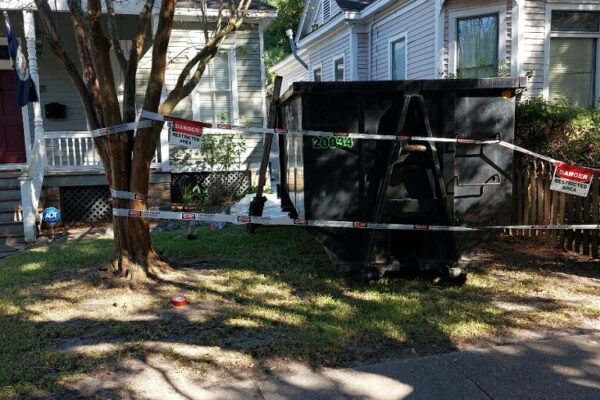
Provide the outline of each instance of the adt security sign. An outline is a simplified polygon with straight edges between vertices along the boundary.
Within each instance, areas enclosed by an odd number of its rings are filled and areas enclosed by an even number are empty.
[[[58,222],[59,222],[61,218],[61,214],[59,210],[54,207],[49,207],[45,209],[44,209],[42,214],[42,218],[44,222],[48,223],[50,225],[54,225]]]

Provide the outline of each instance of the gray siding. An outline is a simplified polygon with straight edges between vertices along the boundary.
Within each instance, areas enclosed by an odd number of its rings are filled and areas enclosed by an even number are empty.
[[[396,17],[384,19],[381,23],[373,25],[371,56],[371,65],[370,80],[389,80],[389,39],[403,32],[407,32],[407,48],[408,52],[407,79],[433,79],[435,72],[435,51],[434,47],[435,37],[434,0],[428,0],[422,4]]]
[[[224,48],[235,48],[236,57],[235,70],[237,77],[237,86],[239,121],[246,125],[263,127],[263,100],[261,76],[261,60],[258,29],[256,25],[245,25],[242,29],[225,41]],[[54,131],[87,130],[87,124],[82,105],[71,81],[49,48],[45,48],[39,56],[42,112],[44,105],[53,102],[59,102],[67,106],[67,118],[56,120],[44,118],[44,127],[47,132]],[[168,63],[165,80],[165,86],[168,93],[175,85],[179,72],[187,62],[190,48],[203,42],[203,35],[197,23],[184,22],[175,22],[167,55]],[[245,140],[247,151],[241,161],[241,168],[258,169],[262,152],[262,135],[249,135]],[[137,107],[142,105],[151,66],[152,48],[148,47],[140,63],[136,79],[137,87]],[[181,169],[197,169],[201,156],[200,152],[182,148],[171,147],[172,164],[176,169],[178,163],[188,164]],[[71,38],[70,21],[64,16],[60,16],[59,24],[65,48],[72,55],[74,60],[78,60],[75,44]],[[193,113],[191,97],[188,96],[178,104],[173,114],[186,118],[192,118]],[[131,34],[127,23],[121,23],[121,31],[126,40]],[[31,120],[34,113],[30,112]]]
[[[310,80],[309,76],[309,72],[298,62],[296,60],[292,60],[285,68],[278,72],[283,78],[282,85],[282,93],[294,82],[306,81]]]
[[[346,79],[349,79],[351,73],[350,66],[350,39],[349,30],[346,29],[332,40],[328,40],[317,44],[311,47],[309,51],[309,55],[306,59],[311,69],[321,63],[322,63],[322,81],[333,81],[334,79],[333,59],[339,55],[344,54],[345,64],[345,75]],[[310,79],[312,81],[312,75]]]
[[[40,100],[45,131],[87,130],[87,122],[81,101],[71,80],[66,73],[62,64],[56,57],[49,46],[46,44],[38,56],[38,60],[40,84]],[[77,64],[79,59],[75,43],[72,39],[72,32],[70,20],[64,15],[58,15],[58,22],[59,29],[63,42],[63,47],[66,51]],[[44,113],[45,104],[56,102],[66,105],[66,119],[51,119],[45,118]],[[33,127],[33,112],[29,112],[31,121],[30,126]],[[37,20],[35,24],[41,24]]]
[[[243,29],[226,39],[222,47],[223,52],[235,47],[235,73],[237,77],[237,89],[239,116],[240,123],[249,126],[263,127],[263,99],[261,78],[260,39],[257,26],[245,25]],[[165,84],[167,92],[175,86],[179,73],[188,61],[190,52],[193,47],[204,44],[203,34],[200,25],[195,22],[178,22],[174,26],[168,51],[168,64],[165,79]],[[174,169],[187,170],[200,170],[202,156],[200,151],[171,146],[171,160]],[[258,169],[262,153],[262,135],[248,135],[243,138],[246,146],[246,154],[241,158],[240,169]],[[151,49],[149,49],[140,64],[140,69],[138,75],[138,98],[142,99],[150,69]],[[186,118],[193,118],[192,98],[188,96],[178,104],[172,114]],[[229,109],[233,111],[233,103]],[[229,71],[232,77],[234,71]],[[230,100],[234,102],[234,95]]]
[[[368,48],[369,46],[369,36],[368,32],[366,33],[357,33],[357,64],[358,80],[368,80],[368,76],[369,68],[368,70],[369,52]]]
[[[342,11],[339,6],[335,0],[331,0],[331,17],[333,17],[340,13]]]

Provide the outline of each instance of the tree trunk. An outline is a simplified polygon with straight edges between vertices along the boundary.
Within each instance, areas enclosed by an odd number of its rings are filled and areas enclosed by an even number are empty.
[[[140,218],[113,217],[115,252],[113,266],[115,274],[134,280],[142,279],[148,276],[157,277],[171,269],[152,248],[149,225],[148,220]],[[108,143],[112,154],[112,187],[118,190],[122,190],[134,193],[148,194],[151,161],[154,150],[148,148],[145,155],[143,151],[134,151],[132,156],[131,142],[125,137],[116,137]],[[143,201],[113,198],[113,207],[117,208],[147,210],[147,203]],[[147,129],[160,132],[161,126]],[[141,130],[138,134],[153,135],[154,132],[148,133]],[[131,157],[131,161],[127,160]]]
[[[140,218],[130,218],[114,217],[113,222],[114,230],[115,252],[113,263],[113,270],[116,275],[135,281],[142,280],[149,276],[156,277],[171,270],[170,266],[162,260],[152,247],[148,221]]]

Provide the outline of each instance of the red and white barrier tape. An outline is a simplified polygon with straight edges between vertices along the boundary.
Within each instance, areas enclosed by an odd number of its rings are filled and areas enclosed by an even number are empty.
[[[538,225],[506,225],[473,227],[415,224],[375,223],[360,221],[332,221],[322,220],[292,219],[283,217],[275,218],[259,216],[215,214],[183,212],[125,209],[115,208],[112,214],[117,217],[158,219],[191,221],[208,222],[220,222],[240,224],[247,224],[251,223],[264,225],[281,226],[302,226],[359,229],[386,230],[421,231],[471,232],[490,230],[519,229],[554,230],[576,229],[583,230],[600,230],[600,224]]]
[[[239,126],[227,124],[217,124],[216,127],[207,127],[212,124],[203,123],[206,127],[202,129],[202,134],[220,134],[241,133],[262,134],[267,133],[280,135],[295,136],[338,137],[345,137],[357,139],[374,140],[399,141],[423,141],[435,143],[450,143],[470,145],[497,145],[543,160],[551,163],[555,165],[570,164],[565,162],[534,152],[508,142],[496,139],[484,140],[461,138],[446,138],[422,136],[411,136],[391,134],[370,134],[350,132],[337,132],[310,130],[298,131],[293,131],[285,129],[274,128],[258,128]],[[140,117],[158,121],[164,121],[170,117],[155,113],[143,110]],[[600,169],[588,167],[580,166],[580,168],[584,169],[595,175],[600,175]]]
[[[113,189],[110,189],[111,196],[114,198],[120,199],[135,200],[142,201],[146,201],[147,197],[146,195],[138,193],[134,193],[126,191]]]
[[[203,124],[203,128],[201,134],[246,133],[262,134],[267,133],[282,135],[295,136],[339,137],[370,140],[403,141],[419,141],[462,144],[479,145],[495,144],[551,163],[556,166],[570,164],[529,150],[511,143],[500,140],[484,140],[461,138],[447,138],[420,136],[411,136],[391,134],[371,134],[348,132],[335,132],[311,130],[299,131],[291,131],[286,129],[272,128],[256,128],[224,124],[217,124],[216,128],[211,124],[174,117],[166,116],[143,109],[140,118],[146,118],[135,122],[97,129],[92,131],[93,138],[152,126],[152,121],[186,121]],[[595,175],[600,175],[600,169],[582,166],[577,166]]]
[[[153,126],[154,122],[148,119],[146,120],[141,120],[134,122],[117,125],[110,127],[103,128],[92,130],[91,133],[94,138],[133,130],[143,128],[147,128]]]

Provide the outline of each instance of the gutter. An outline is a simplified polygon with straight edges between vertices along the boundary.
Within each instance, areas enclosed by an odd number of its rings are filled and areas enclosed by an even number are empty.
[[[288,37],[293,56],[306,70],[309,70],[309,67],[307,63],[302,59],[298,53],[298,51],[294,38],[292,29],[288,29],[287,31],[286,29],[286,36]]]

